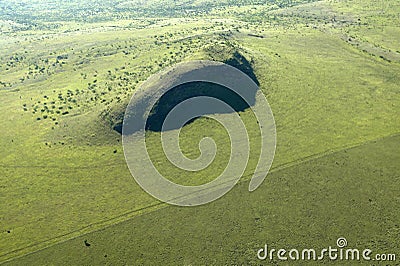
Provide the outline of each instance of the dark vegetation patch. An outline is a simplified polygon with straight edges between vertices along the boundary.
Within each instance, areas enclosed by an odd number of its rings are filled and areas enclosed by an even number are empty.
[[[248,34],[248,36],[252,37],[261,38],[261,39],[266,38],[264,36],[255,34]]]

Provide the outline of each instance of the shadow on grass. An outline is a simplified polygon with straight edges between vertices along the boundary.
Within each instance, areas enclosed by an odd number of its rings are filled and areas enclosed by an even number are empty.
[[[234,112],[242,112],[254,105],[257,91],[252,88],[249,89],[252,96],[247,102],[243,99],[235,92],[223,86],[208,82],[202,82],[192,82],[183,84],[175,87],[162,96],[152,109],[146,123],[146,130],[156,132],[166,131],[178,129],[182,126],[171,124],[163,128],[163,124],[167,116],[173,109],[175,107],[182,102],[189,99],[206,96],[220,100],[224,102],[230,106]],[[242,55],[238,52],[235,52],[232,57],[224,62],[225,63],[238,69],[247,75],[258,85],[260,84],[249,61]],[[214,114],[221,114],[227,112],[214,112],[212,107],[209,112],[205,111],[199,116],[188,121],[184,126],[193,122],[197,119],[202,116]],[[119,123],[113,127],[118,133],[122,134],[123,123]]]

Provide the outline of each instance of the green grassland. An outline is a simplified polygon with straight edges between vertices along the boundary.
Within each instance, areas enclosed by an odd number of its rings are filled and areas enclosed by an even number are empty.
[[[286,168],[273,171],[261,188],[253,193],[248,193],[246,184],[242,183],[220,200],[205,206],[194,208],[170,207],[136,217],[121,223],[59,244],[16,260],[5,265],[29,265],[33,264],[48,265],[151,265],[155,263],[161,265],[259,265],[256,252],[266,244],[276,248],[295,248],[300,249],[334,246],[338,236],[346,235],[350,247],[362,250],[368,247],[376,253],[394,252],[400,249],[398,240],[400,229],[398,217],[400,196],[398,167],[391,163],[400,159],[399,152],[400,137],[397,135],[373,141],[362,145],[312,159]],[[341,261],[339,265],[354,265],[354,262]],[[313,262],[316,266],[322,262]],[[85,242],[91,245],[86,247]]]
[[[0,34],[0,117],[2,122],[0,141],[0,263],[33,252],[32,255],[11,261],[14,265],[35,264],[136,264],[256,264],[254,252],[267,241],[279,245],[307,247],[307,242],[323,247],[344,234],[353,243],[399,253],[399,196],[398,137],[394,135],[400,132],[400,46],[400,5],[396,2],[353,1],[242,1],[229,5],[224,0],[215,6],[209,1],[188,1],[186,8],[174,7],[165,11],[163,0],[138,12],[135,1],[114,4],[110,1],[95,2],[92,6],[73,1],[48,7],[41,1],[33,1],[33,8],[53,10],[45,16],[32,17],[23,5],[1,3]],[[278,144],[272,173],[255,193],[247,193],[247,181],[257,164],[259,135],[252,111],[239,112],[247,126],[251,141],[252,154],[242,182],[224,198],[206,206],[190,209],[170,207],[150,197],[134,182],[125,163],[120,135],[112,128],[122,121],[124,109],[135,89],[150,75],[178,62],[196,59],[228,60],[232,55],[231,48],[248,59],[274,113],[278,135]],[[198,141],[206,134],[217,141],[219,150],[213,167],[192,175],[173,168],[161,153],[158,132],[149,132],[148,148],[157,167],[177,182],[190,185],[208,182],[224,169],[229,152],[225,129],[203,118],[183,128],[181,137],[182,149],[190,157],[199,156]],[[77,15],[94,7],[92,15]],[[11,5],[14,17],[5,16]],[[84,239],[93,244],[85,248]]]

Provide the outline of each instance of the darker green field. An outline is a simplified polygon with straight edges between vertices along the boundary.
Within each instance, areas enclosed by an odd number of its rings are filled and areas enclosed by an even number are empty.
[[[276,248],[299,249],[313,248],[317,250],[330,246],[336,246],[336,240],[340,237],[346,237],[349,247],[362,250],[368,248],[377,253],[386,254],[399,253],[400,221],[400,209],[399,166],[392,163],[400,160],[400,136],[396,135],[306,161],[290,167],[273,171],[261,188],[252,193],[247,192],[247,182],[242,182],[225,197],[213,203],[196,208],[167,207],[106,228],[53,246],[7,263],[4,265],[105,265],[224,265],[228,264],[243,265],[259,265],[256,252],[266,244]],[[350,262],[341,261],[340,265],[354,265],[354,261]],[[315,266],[321,262],[314,262]]]

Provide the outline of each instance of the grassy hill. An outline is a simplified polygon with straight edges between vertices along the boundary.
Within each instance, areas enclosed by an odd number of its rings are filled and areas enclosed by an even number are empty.
[[[0,116],[2,123],[0,138],[0,262],[10,261],[16,265],[65,263],[67,256],[74,264],[107,263],[124,264],[146,263],[187,264],[256,263],[254,253],[265,241],[290,246],[311,244],[325,246],[343,235],[359,246],[371,245],[383,251],[398,251],[398,176],[397,135],[400,131],[399,105],[400,63],[400,4],[396,1],[336,1],[239,1],[228,4],[225,0],[211,6],[210,1],[177,1],[170,11],[166,11],[163,0],[138,11],[137,1],[54,1],[52,6],[43,1],[0,2]],[[143,192],[131,176],[124,160],[120,134],[113,128],[121,121],[123,112],[133,92],[146,78],[170,65],[186,60],[209,59],[224,61],[234,58],[237,51],[245,58],[274,112],[278,135],[278,144],[272,173],[261,188],[252,194],[246,191],[248,178],[254,171],[258,153],[252,153],[243,181],[223,199],[203,207],[191,209],[168,207]],[[225,131],[207,119],[199,119],[182,129],[182,148],[188,156],[198,157],[198,140],[206,135],[214,138],[221,148],[214,167],[189,177],[173,168],[160,153],[159,132],[151,132],[149,142],[150,151],[158,167],[185,185],[209,181],[224,168],[228,152]],[[251,136],[253,150],[257,148],[258,135],[251,111],[247,109],[240,112]],[[85,239],[92,244],[89,249],[84,243]],[[31,252],[35,254],[14,260]],[[221,242],[226,246],[220,253]],[[155,257],[148,253],[155,249]]]

